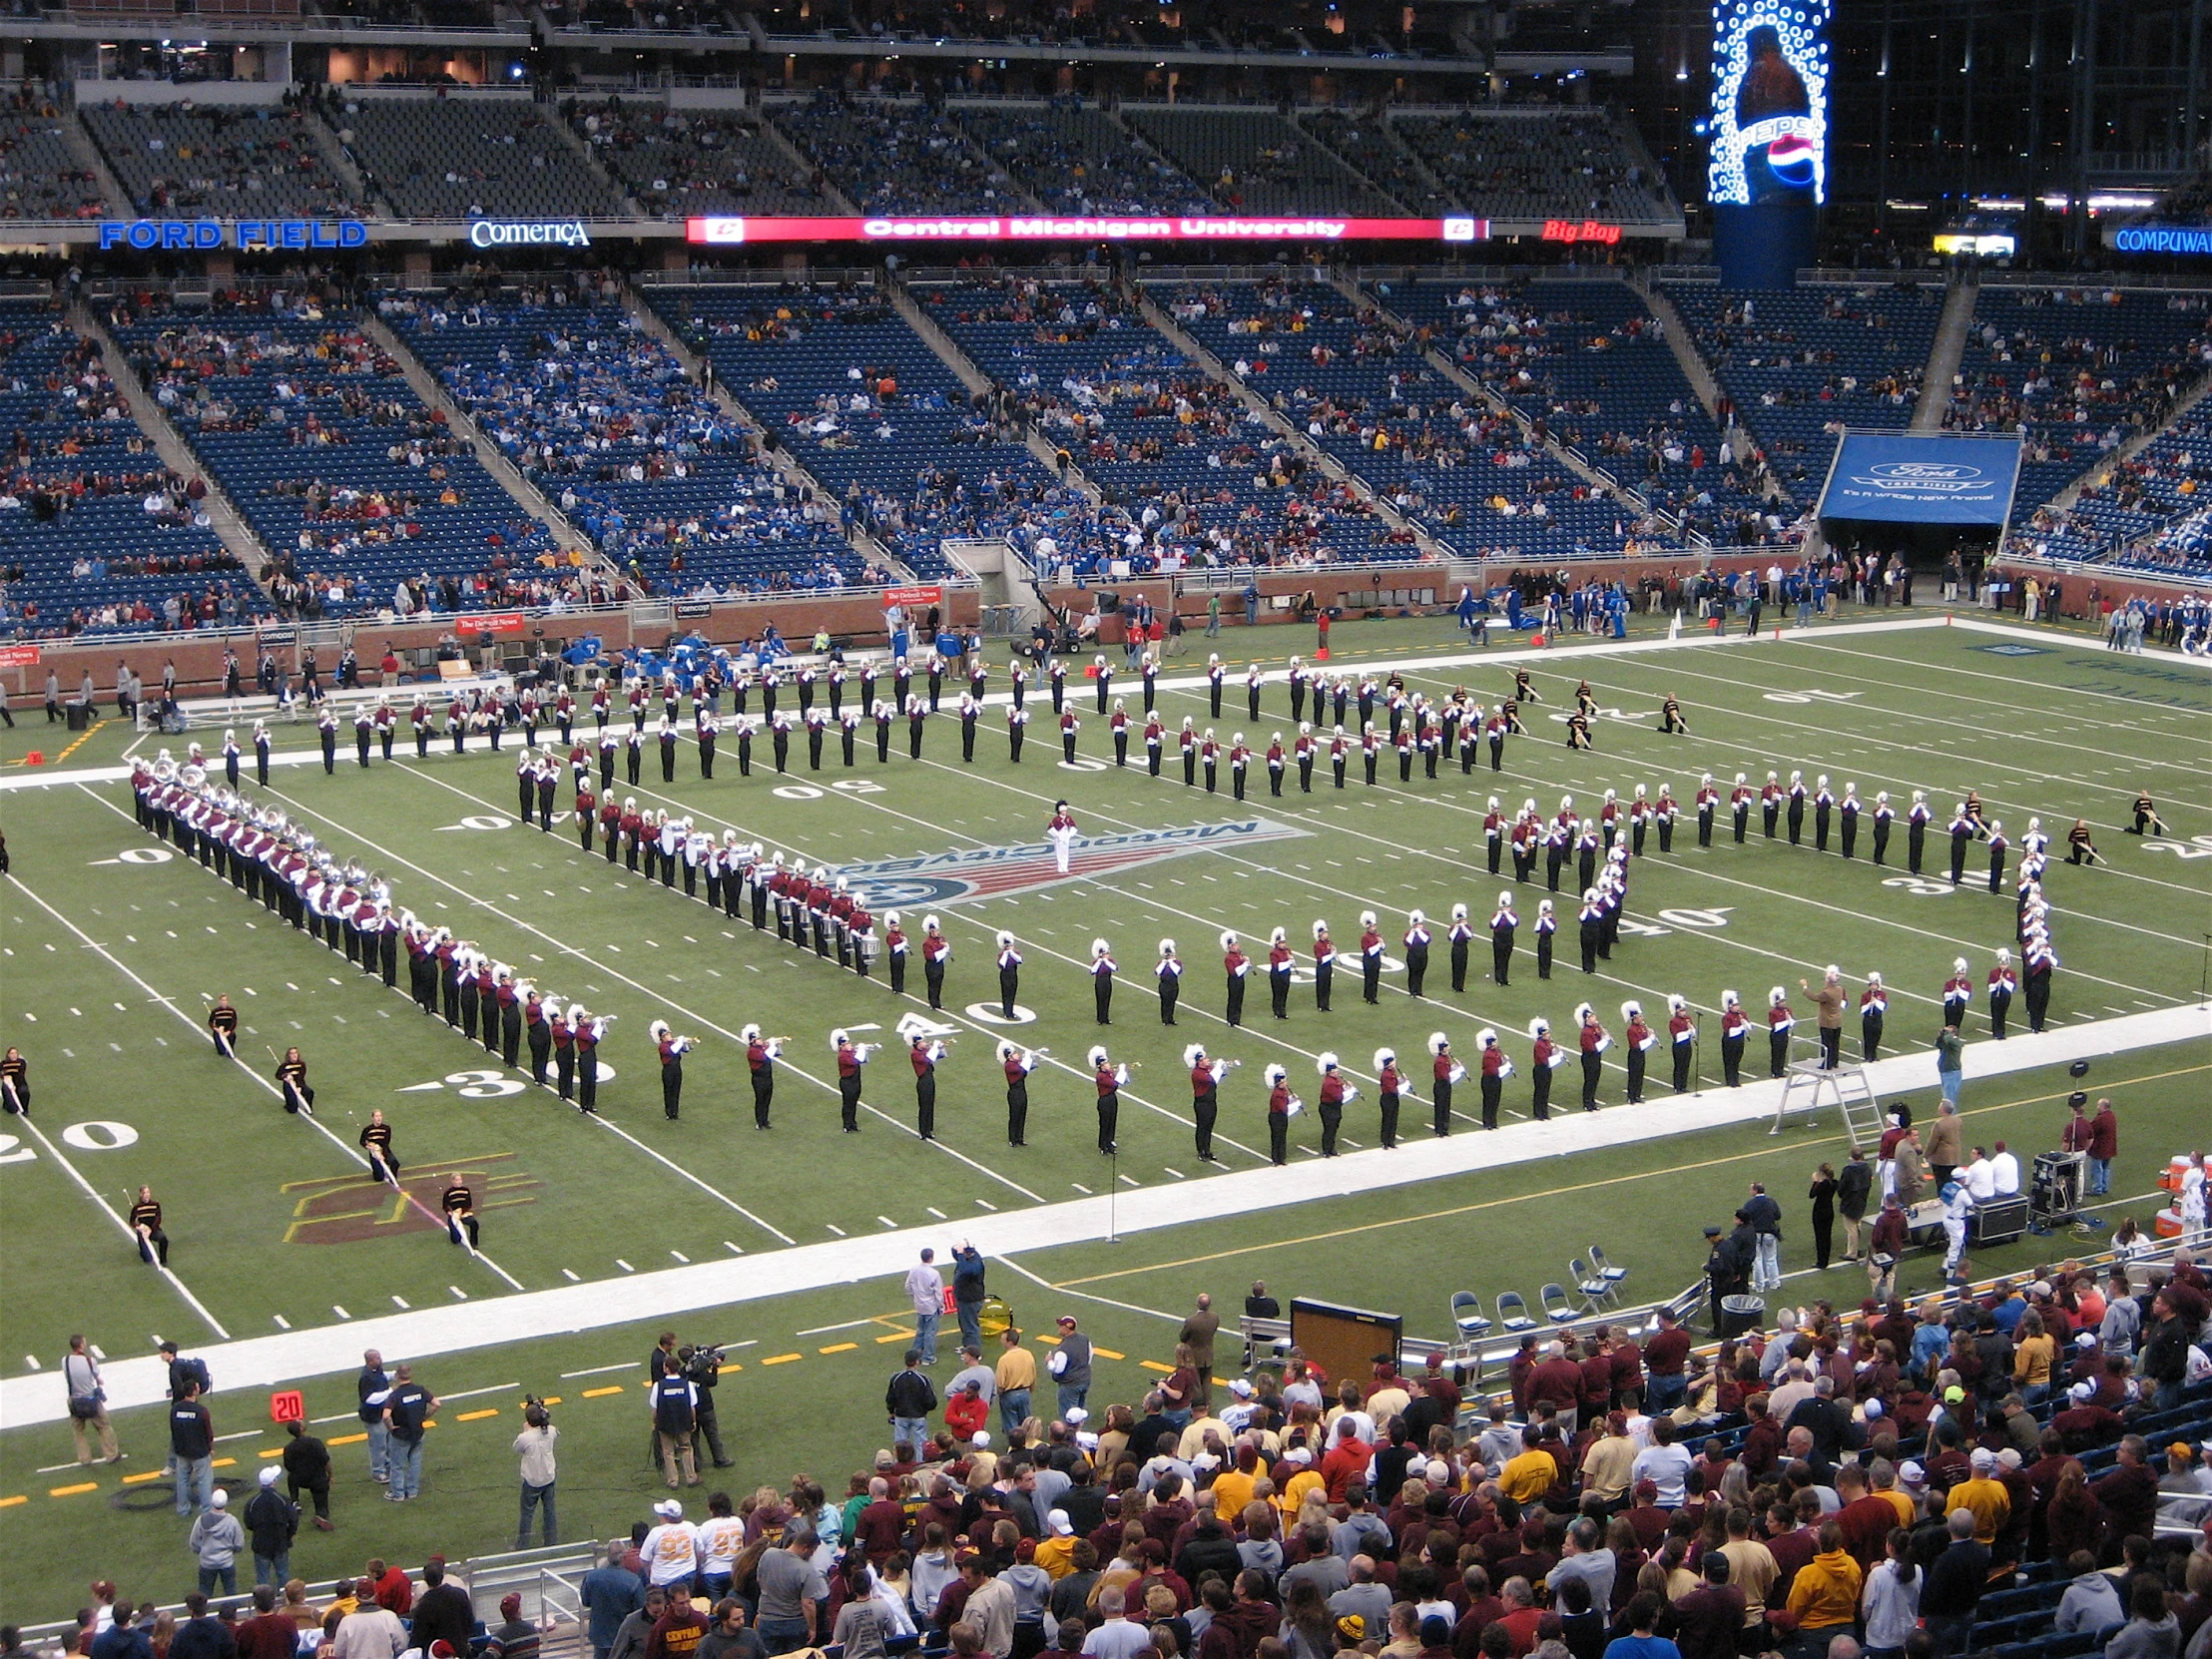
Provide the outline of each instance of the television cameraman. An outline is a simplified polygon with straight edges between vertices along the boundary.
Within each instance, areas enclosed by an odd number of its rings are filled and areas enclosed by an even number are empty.
[[[549,1409],[541,1399],[534,1395],[527,1397],[524,1411],[525,1427],[512,1444],[519,1461],[520,1486],[520,1509],[515,1549],[527,1548],[533,1508],[543,1505],[543,1543],[549,1547],[557,1542],[555,1500],[557,1427],[551,1421]]]
[[[714,1395],[724,1355],[721,1345],[688,1346],[678,1349],[678,1370],[696,1388],[696,1443],[703,1443],[716,1468],[733,1467],[733,1461],[726,1456],[720,1435]]]

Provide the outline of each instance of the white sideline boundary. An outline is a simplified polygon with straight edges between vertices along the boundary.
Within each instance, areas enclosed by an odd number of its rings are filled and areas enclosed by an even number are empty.
[[[1574,1107],[1572,1089],[1552,1119],[1411,1142],[1419,1151],[1369,1149],[1339,1157],[1213,1176],[1201,1183],[1160,1185],[937,1226],[894,1231],[637,1275],[237,1341],[200,1351],[230,1390],[274,1387],[351,1369],[365,1348],[405,1361],[564,1335],[901,1275],[925,1245],[941,1248],[954,1233],[970,1238],[987,1258],[1102,1240],[1132,1233],[1280,1211],[1285,1208],[1733,1125],[1766,1125],[1774,1118],[1784,1083],[1761,1081],[1586,1115]],[[1964,1055],[1969,1107],[1979,1084],[2007,1074],[2212,1036],[2212,1003],[2201,1003],[1969,1044]],[[58,1371],[0,1380],[0,1430],[59,1421],[68,1413]],[[103,1371],[112,1409],[155,1403],[167,1395],[167,1370],[156,1357],[109,1361]],[[1936,1085],[1932,1051],[1894,1055],[1866,1069],[1878,1095]]]
[[[1622,657],[1683,650],[1744,649],[1952,627],[2056,650],[2101,654],[2106,648],[2093,638],[1986,620],[1945,610],[1870,622],[1826,623],[1799,630],[1784,622],[1755,636],[1739,632],[1716,635],[1685,625],[1683,636],[1583,643],[1577,635],[1562,647],[1496,649],[1402,658],[1344,659],[1344,668],[1381,675],[1393,671],[1432,673],[1439,668],[1557,665],[1551,672],[1567,674],[1569,659]],[[12,769],[0,779],[0,792],[122,781],[131,776],[128,765],[56,771],[40,768]],[[2126,656],[2197,670],[2212,679],[2212,657],[2190,657],[2172,649],[2149,648]],[[1243,708],[1244,680],[1234,664],[1252,660],[1242,652],[1223,652],[1224,666],[1230,673],[1223,706]],[[319,765],[319,745],[273,751],[272,767]],[[1160,679],[1158,689],[1164,692],[1202,691],[1208,683],[1202,664],[1196,674]],[[219,744],[223,722],[219,716],[167,745],[176,753],[214,733]],[[1091,681],[1070,677],[1067,701],[1080,710],[1096,708]],[[392,764],[414,764],[411,728],[398,733]],[[1121,697],[1142,697],[1142,678],[1116,666]],[[354,765],[352,733],[341,731],[336,760],[341,768]],[[1010,692],[993,692],[984,699],[985,708],[1010,705]],[[1268,669],[1263,676],[1265,684],[1282,684],[1288,669]],[[440,728],[431,745],[434,758],[446,741]],[[396,688],[395,704],[412,701],[405,694],[417,688]],[[1028,703],[1050,699],[1047,689],[1029,694]],[[679,724],[679,735],[689,742],[690,728]],[[242,773],[252,769],[251,756],[242,763]],[[1111,662],[1119,651],[1118,646],[1105,653]],[[484,753],[481,741],[469,753]],[[214,770],[220,770],[220,755],[214,755]]]

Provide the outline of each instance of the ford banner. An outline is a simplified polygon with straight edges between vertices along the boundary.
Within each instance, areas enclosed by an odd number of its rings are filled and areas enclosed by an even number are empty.
[[[1831,519],[2002,528],[2009,518],[2020,460],[2020,441],[2014,436],[1918,436],[1901,433],[1849,431],[1840,441],[1819,506],[1819,517]]]

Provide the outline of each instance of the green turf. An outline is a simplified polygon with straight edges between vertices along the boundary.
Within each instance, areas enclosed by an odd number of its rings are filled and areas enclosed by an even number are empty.
[[[112,1202],[141,1180],[168,1204],[176,1273],[234,1338],[503,1294],[507,1283],[427,1230],[316,1244],[294,1230],[303,1204],[353,1210],[341,1149],[221,1063],[195,1029],[206,994],[227,990],[245,1013],[243,1050],[267,1074],[265,1045],[298,1042],[321,1092],[321,1124],[350,1146],[359,1121],[380,1105],[396,1124],[400,1157],[428,1177],[458,1167],[502,1182],[483,1242],[489,1259],[526,1289],[1101,1192],[1114,1172],[1144,1187],[1206,1178],[1193,1160],[1180,1044],[1189,1039],[1246,1062],[1225,1088],[1218,1144],[1230,1169],[1260,1162],[1262,1065],[1272,1058],[1310,1080],[1313,1053],[1339,1051],[1357,1073],[1382,1043],[1417,1057],[1421,1038],[1442,1028],[1462,1046],[1481,1024],[1509,1034],[1583,1000],[1759,997],[1831,960],[1892,985],[1891,1047],[1923,1046],[1951,957],[2010,942],[2010,898],[1885,885],[1903,878],[1901,830],[1889,872],[1764,842],[1697,852],[1689,830],[1635,867],[1628,938],[1593,983],[1570,950],[1547,984],[1524,946],[1510,986],[1449,991],[1439,945],[1423,1006],[1387,977],[1379,1008],[1360,1003],[1356,972],[1319,1016],[1303,984],[1279,1026],[1256,983],[1245,1030],[1225,1032],[1216,935],[1225,925],[1257,947],[1275,924],[1305,944],[1316,915],[1344,946],[1365,906],[1394,935],[1417,904],[1440,931],[1453,901],[1481,919],[1501,885],[1480,868],[1480,811],[1669,782],[1686,803],[1700,773],[1827,772],[1870,802],[1927,788],[1938,814],[1976,787],[2016,840],[2031,813],[2055,837],[2077,813],[2095,825],[2112,868],[2053,868],[2057,1022],[2065,1025],[2194,999],[2203,990],[2210,864],[2118,832],[2139,786],[2184,837],[2212,832],[2204,781],[2212,685],[2155,659],[2124,659],[2052,637],[2038,656],[1997,655],[1969,631],[1830,637],[1751,649],[1583,659],[1538,669],[1554,711],[1586,670],[1604,702],[1636,718],[1600,724],[1597,755],[1569,755],[1546,720],[1507,750],[1507,771],[1267,798],[1262,773],[1241,815],[1223,792],[1185,790],[1178,770],[1067,773],[1041,698],[1023,766],[1008,766],[1002,724],[987,718],[973,769],[962,767],[955,723],[932,727],[921,764],[737,779],[731,747],[711,784],[687,749],[673,789],[650,756],[640,796],[830,863],[1037,840],[1055,795],[1073,802],[1086,832],[1263,818],[1308,831],[1242,853],[1196,853],[1102,880],[941,910],[956,946],[948,1018],[961,1028],[941,1075],[938,1147],[916,1143],[908,1072],[894,1050],[872,1067],[857,1139],[837,1133],[827,1035],[831,1026],[893,1025],[883,980],[866,983],[583,855],[571,836],[457,828],[466,817],[512,816],[513,756],[277,771],[272,793],[330,844],[393,878],[399,902],[474,938],[563,996],[620,1014],[593,1125],[531,1092],[400,1091],[497,1064],[196,866],[107,861],[146,845],[121,783],[0,795],[17,875],[2,897],[6,1031],[33,1059],[39,1126],[54,1144],[0,1170],[0,1211],[16,1246],[0,1304],[0,1354],[53,1369],[67,1329],[86,1329],[111,1357],[147,1352],[158,1335],[213,1339],[176,1292],[140,1266],[68,1177],[64,1157]],[[1584,1154],[1571,1171],[1527,1165],[1287,1210],[1263,1223],[1201,1223],[1022,1264],[1058,1285],[1175,1313],[1201,1287],[1232,1298],[1252,1276],[1294,1292],[1400,1310],[1433,1335],[1450,1289],[1521,1290],[1596,1239],[1664,1295],[1695,1275],[1697,1224],[1756,1174],[1789,1197],[1817,1138],[1719,1130],[1664,1146]],[[747,1485],[801,1465],[832,1480],[878,1438],[880,1389],[895,1327],[798,1340],[813,1327],[890,1313],[895,1286],[751,1305],[687,1324],[805,1362],[751,1365],[724,1390]],[[14,1557],[59,1578],[11,1574],[3,1614],[66,1614],[88,1558],[146,1575],[144,1593],[174,1594],[188,1569],[172,1516],[111,1517],[97,1495],[46,1497],[63,1425],[0,1434],[0,1511]],[[458,1428],[432,1461],[433,1499],[308,1541],[296,1563],[322,1574],[366,1553],[498,1547],[511,1489],[501,1416]],[[2212,1045],[2143,1052],[2098,1066],[2127,1096],[2121,1192],[2148,1187],[2148,1170],[2200,1123]],[[564,1480],[569,1530],[628,1521],[648,1487],[617,1399],[576,1402]],[[989,935],[1010,927],[1027,955],[1023,1037],[1052,1050],[1034,1077],[1026,1150],[1004,1146],[1003,1087],[989,1053],[996,1032],[964,1007],[995,995]],[[431,1386],[557,1388],[559,1372],[635,1359],[651,1339],[642,1326],[437,1363]],[[2051,1142],[2067,1083],[2039,1072],[1998,1080],[1968,1095],[2020,1148]],[[1082,1051],[1101,1037],[1139,1066],[1115,1170],[1094,1151]],[[724,1033],[752,1019],[795,1038],[772,1137],[752,1131],[742,1056]],[[658,1016],[705,1039],[689,1062],[684,1118],[662,1116],[646,1024]],[[1445,621],[1338,629],[1339,653],[1448,651]],[[1084,1304],[1101,1340],[1137,1360],[1167,1358],[1162,1323],[1098,1303]],[[1156,1020],[1149,962],[1162,934],[1176,936],[1189,969],[1181,1027]],[[1111,939],[1125,971],[1111,1032],[1094,1025],[1083,961],[1094,936]],[[1233,687],[1220,724],[1263,747],[1290,724],[1281,686],[1257,728]],[[992,1277],[1025,1320],[1053,1297],[999,1265]],[[131,736],[115,726],[92,734],[70,765],[113,762]],[[1489,665],[1435,671],[1494,699],[1508,681]],[[70,1124],[123,1123],[139,1137],[114,1152]],[[1686,740],[1653,729],[1670,690],[1694,726]],[[310,1410],[335,1411],[347,1379],[309,1384]],[[219,1428],[243,1427],[260,1402],[219,1399]],[[1371,1101],[1354,1106],[1346,1132],[1373,1142]],[[158,1436],[150,1413],[123,1422],[127,1445]],[[1087,757],[1111,753],[1085,698]],[[1202,696],[1163,698],[1172,727]],[[1526,1112],[1525,1083],[1508,1085],[1508,1110]],[[1300,1120],[1300,1157],[1312,1157],[1313,1119]]]

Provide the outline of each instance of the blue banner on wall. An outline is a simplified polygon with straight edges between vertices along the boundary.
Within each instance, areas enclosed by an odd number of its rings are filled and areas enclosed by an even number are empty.
[[[1994,528],[2001,530],[2010,515],[2020,457],[2018,437],[1915,436],[1891,432],[1847,432],[1841,440],[1819,505],[1820,518]]]

